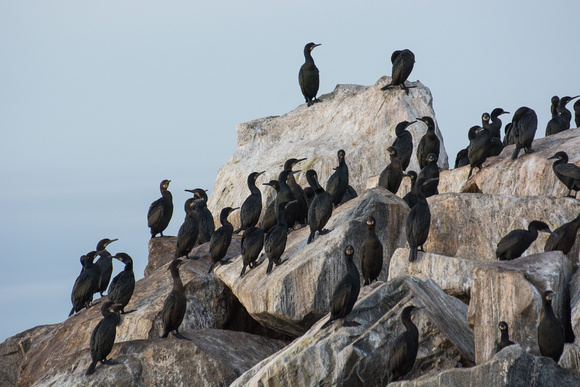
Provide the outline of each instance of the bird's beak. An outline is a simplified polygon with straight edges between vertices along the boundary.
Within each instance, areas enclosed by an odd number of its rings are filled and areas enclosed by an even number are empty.
[[[232,208],[232,211],[230,212],[232,212],[240,208],[241,207],[235,207],[237,208]]]
[[[261,171],[263,172],[259,172],[257,176],[259,176],[265,173],[265,171]]]
[[[510,112],[504,111],[504,112],[500,114],[510,114]]]
[[[302,158],[300,159],[299,159],[295,162],[297,163],[305,160],[308,158]]]
[[[320,46],[322,44],[314,44],[316,45],[312,46],[311,51],[316,47]]]
[[[550,157],[549,156],[548,160],[553,159],[557,159],[559,158],[555,155]]]

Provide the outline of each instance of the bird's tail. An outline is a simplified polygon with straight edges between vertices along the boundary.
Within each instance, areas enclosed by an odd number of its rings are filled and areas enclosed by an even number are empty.
[[[98,362],[97,360],[93,360],[89,366],[85,374],[86,376],[93,374],[95,370],[97,362]]]
[[[418,255],[417,247],[410,247],[409,256],[409,262],[415,262],[417,259],[417,253]]]
[[[74,314],[75,310],[74,304],[69,314],[69,317]]]

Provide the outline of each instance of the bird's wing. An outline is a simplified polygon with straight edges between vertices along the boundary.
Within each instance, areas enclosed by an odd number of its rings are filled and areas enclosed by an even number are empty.
[[[580,180],[580,167],[574,164],[566,163],[567,164],[562,164],[558,165],[554,168],[557,172],[567,177],[572,178],[576,180]]]
[[[148,219],[148,226],[150,227],[160,221],[163,215],[163,212],[162,199],[159,199],[154,202],[151,205],[148,211],[147,217]]]
[[[398,370],[406,359],[407,347],[407,343],[404,337],[404,333],[395,339],[394,343],[393,343],[390,351],[390,355],[388,360],[389,370],[391,374],[391,380],[393,380],[393,371]]]
[[[391,56],[391,63],[394,64],[397,58],[402,52],[402,50],[397,50],[393,52]]]
[[[336,172],[329,177],[329,178],[326,185],[326,191],[329,192],[333,192],[337,189],[339,182],[339,180]]]
[[[171,292],[165,300],[164,305],[162,311],[162,319],[164,322],[168,321],[173,313],[173,311],[176,305],[176,299],[174,294],[172,293]]]
[[[509,233],[500,240],[497,245],[496,252],[496,256],[499,256],[498,257],[512,248],[518,243],[520,239],[515,231],[517,231],[518,230],[514,230]]]
[[[212,253],[215,249],[220,247],[227,242],[227,236],[226,232],[222,229],[221,228],[213,232],[210,241],[210,254],[213,254]]]
[[[336,288],[330,301],[331,312],[334,314],[338,314],[343,315],[346,307],[346,305],[352,291],[352,286],[350,282],[341,282]]]

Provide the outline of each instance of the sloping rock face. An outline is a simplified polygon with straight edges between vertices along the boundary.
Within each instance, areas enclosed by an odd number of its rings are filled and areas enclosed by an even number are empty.
[[[553,251],[520,258],[510,261],[485,264],[475,270],[468,316],[469,324],[475,334],[476,363],[481,364],[490,359],[495,352],[495,346],[500,337],[498,322],[507,321],[511,340],[519,344],[528,351],[536,355],[540,355],[537,340],[537,327],[542,307],[541,294],[547,289],[553,290],[556,294],[552,302],[555,314],[563,321],[570,321],[565,312],[565,305],[568,301],[569,284],[572,274],[572,265],[562,252]]]
[[[580,376],[557,366],[552,359],[545,357],[537,357],[526,352],[523,348],[516,344],[508,347],[501,351],[488,362],[468,369],[456,369],[446,370],[435,376],[419,378],[415,380],[399,382],[388,385],[394,387],[416,387],[439,386],[453,387],[476,386],[515,387],[546,386],[580,386]]]
[[[385,281],[388,275],[389,260],[395,249],[405,245],[404,225],[409,209],[403,201],[382,187],[367,191],[361,196],[342,205],[335,210],[326,227],[332,232],[321,236],[317,234],[313,242],[307,246],[309,227],[289,233],[282,265],[276,266],[270,274],[266,274],[267,260],[257,268],[246,272],[243,278],[239,277],[243,265],[241,256],[236,258],[233,263],[215,268],[216,275],[228,285],[252,317],[266,327],[294,337],[300,336],[329,311],[329,299],[336,285],[347,271],[344,262],[344,249],[349,243],[355,247],[355,260],[360,261],[360,248],[366,236],[365,220],[371,214],[377,219],[376,232],[383,244],[384,254],[383,272],[378,278]],[[361,262],[356,262],[359,269]]]
[[[304,187],[308,186],[304,173],[309,169],[316,169],[323,187],[338,163],[336,155],[339,148],[346,151],[346,162],[349,167],[349,183],[359,194],[364,191],[367,177],[379,174],[390,162],[386,150],[395,140],[395,126],[403,120],[414,121],[418,117],[427,116],[436,117],[432,107],[432,97],[429,89],[420,83],[410,83],[417,88],[410,89],[409,96],[398,90],[384,92],[379,89],[390,81],[390,77],[383,77],[375,85],[367,87],[356,85],[338,85],[332,93],[321,96],[322,102],[307,108],[305,104],[282,116],[264,118],[237,125],[238,148],[226,164],[220,168],[214,189],[207,206],[216,217],[224,206],[238,207],[249,194],[246,182],[248,174],[254,171],[267,171],[258,183],[265,203],[269,202],[275,193],[270,187],[262,187],[261,183],[277,178],[285,160],[292,158],[308,158],[293,169],[302,171],[295,178]],[[419,122],[407,128],[413,137],[414,149],[409,168],[417,171],[416,149],[420,139],[426,131],[426,126]],[[439,164],[444,169],[448,168],[447,156],[442,139]],[[239,223],[239,212],[231,215],[230,220],[236,227]],[[442,138],[436,122],[436,134]]]
[[[473,365],[474,358],[473,345],[473,336],[466,322],[466,305],[455,298],[447,295],[431,280],[424,281],[409,277],[399,277],[388,283],[374,283],[374,290],[364,298],[359,299],[348,319],[357,321],[361,326],[344,327],[337,321],[327,328],[320,329],[328,317],[315,324],[306,334],[282,350],[261,362],[235,381],[232,386],[286,385],[291,386],[342,386],[385,385],[389,377],[385,366],[390,347],[395,339],[404,329],[400,319],[400,311],[409,304],[426,307],[415,314],[414,320],[420,332],[420,346],[415,365],[408,377],[416,377],[428,371],[464,365]]]
[[[90,351],[86,349],[70,353],[41,374],[35,381],[34,386],[52,385],[57,386],[162,386],[176,386],[180,385],[197,386],[227,386],[239,376],[262,359],[282,348],[287,343],[245,333],[210,329],[183,332],[191,340],[182,340],[173,338],[130,341],[114,345],[110,357],[118,364],[106,365],[98,364],[94,374],[90,376],[84,375],[90,363]],[[30,384],[22,382],[21,386]]]

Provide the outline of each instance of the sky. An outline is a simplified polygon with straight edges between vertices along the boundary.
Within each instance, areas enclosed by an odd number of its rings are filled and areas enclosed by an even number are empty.
[[[408,48],[415,52],[416,62],[409,81],[419,80],[432,91],[434,110],[452,165],[457,152],[468,145],[467,129],[481,123],[481,114],[497,107],[513,112],[522,105],[535,109],[539,117],[537,137],[542,137],[549,118],[550,97],[580,94],[580,55],[578,49],[580,2],[576,0],[547,2],[534,0],[510,1],[315,1],[270,2],[262,1],[51,1],[0,1],[0,311],[0,341],[37,325],[64,322],[71,308],[70,293],[80,269],[79,257],[94,249],[101,238],[120,238],[107,249],[113,253],[124,251],[133,257],[137,279],[142,278],[148,256],[147,245],[150,236],[146,219],[147,207],[159,197],[159,181],[170,178],[175,207],[174,215],[165,235],[176,235],[184,217],[183,202],[190,196],[183,189],[213,188],[218,169],[236,149],[235,125],[262,117],[285,114],[304,102],[297,80],[306,42],[322,43],[312,53],[320,72],[320,94],[330,93],[337,84],[373,85],[382,76],[391,74],[390,56],[394,50]],[[114,275],[123,268],[116,260]]]

